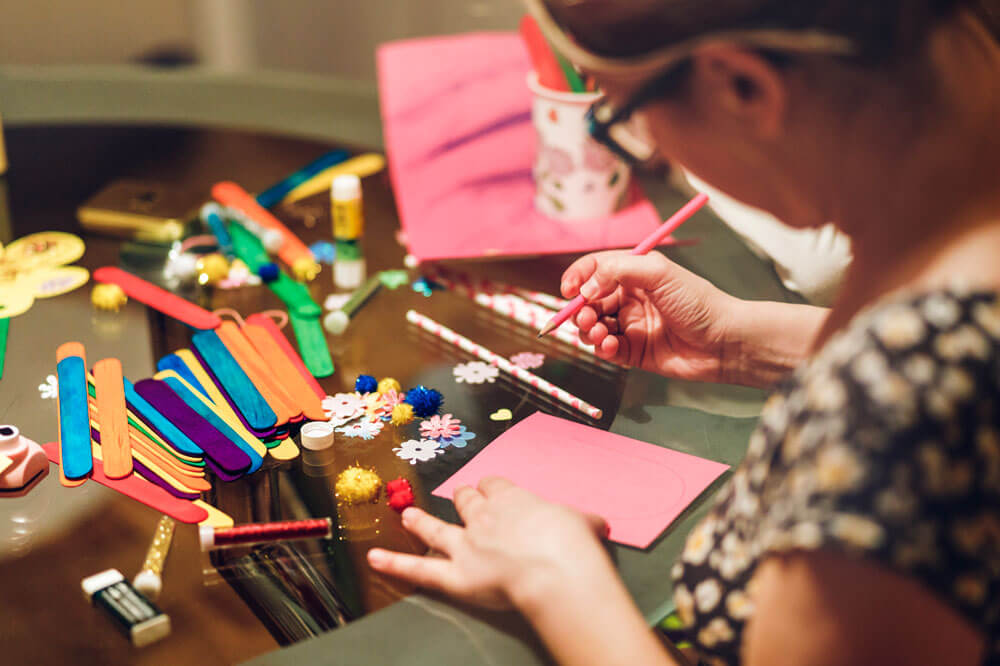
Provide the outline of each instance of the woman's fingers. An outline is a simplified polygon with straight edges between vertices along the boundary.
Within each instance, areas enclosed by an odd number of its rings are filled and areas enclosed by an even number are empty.
[[[598,515],[590,513],[584,513],[583,516],[589,526],[599,538],[604,539],[608,538],[610,531],[610,527],[605,519]]]
[[[485,497],[477,490],[469,486],[461,486],[455,490],[453,497],[453,502],[459,515],[463,522],[467,525],[473,520],[477,514],[485,505]]]
[[[504,490],[515,487],[513,483],[507,479],[499,477],[484,477],[479,484],[479,491],[487,498]]]
[[[454,593],[457,583],[457,578],[453,563],[445,558],[413,555],[389,551],[374,547],[367,553],[369,565],[375,570],[415,584],[419,586]]]
[[[415,507],[411,507],[404,510],[402,517],[402,523],[405,528],[419,538],[428,546],[433,549],[438,550],[449,555],[462,538],[462,528],[445,522]]]

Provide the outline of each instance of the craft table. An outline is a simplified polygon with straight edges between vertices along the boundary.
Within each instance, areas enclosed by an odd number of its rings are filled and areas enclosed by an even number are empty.
[[[478,664],[546,662],[547,657],[526,626],[514,615],[476,612],[427,596],[369,572],[362,559],[369,546],[418,549],[386,508],[377,534],[360,533],[323,548],[309,541],[249,557],[239,550],[211,561],[199,552],[194,527],[179,525],[165,571],[161,606],[173,619],[173,635],[158,644],[136,651],[80,595],[81,578],[112,566],[131,578],[141,563],[159,514],[92,482],[79,489],[62,488],[55,470],[25,499],[0,499],[0,634],[8,663],[141,664],[213,663]],[[255,192],[333,147],[378,150],[380,138],[372,91],[309,77],[222,78],[196,70],[168,73],[136,68],[75,69],[0,68],[0,113],[4,115],[10,170],[0,181],[0,243],[42,229],[82,234],[88,249],[79,264],[91,269],[118,262],[120,240],[82,233],[75,221],[75,208],[110,180],[126,177],[158,180],[206,193],[213,182],[230,179]],[[756,390],[679,382],[597,363],[555,340],[543,340],[451,292],[423,296],[408,285],[382,290],[358,314],[342,338],[328,337],[337,371],[321,383],[328,393],[350,390],[359,372],[437,388],[446,396],[445,412],[454,413],[478,436],[465,448],[414,467],[394,455],[391,428],[371,442],[339,437],[332,454],[303,456],[283,464],[269,459],[258,473],[233,483],[215,483],[207,498],[240,522],[333,515],[332,482],[340,468],[355,462],[376,468],[386,480],[405,473],[412,481],[419,505],[449,520],[457,519],[450,503],[429,493],[512,422],[490,421],[489,414],[506,406],[516,421],[540,409],[569,418],[583,418],[504,379],[477,387],[454,383],[452,367],[471,358],[424,335],[405,323],[406,309],[417,309],[502,354],[536,350],[548,355],[544,375],[605,410],[599,427],[729,464],[740,461],[764,396]],[[12,320],[4,374],[0,384],[0,417],[40,443],[56,439],[56,402],[42,397],[39,388],[54,371],[56,346],[71,338],[87,345],[88,361],[115,355],[133,380],[151,376],[157,358],[189,343],[189,330],[131,300],[117,316],[91,311],[88,287],[42,301]],[[711,213],[701,212],[677,234],[700,243],[666,251],[671,258],[740,297],[794,301],[767,265],[752,254]],[[690,528],[707,507],[704,496],[646,551],[611,548],[623,578],[651,624],[671,610],[669,568]],[[369,271],[402,268],[404,252],[395,237],[398,221],[388,177],[383,173],[364,180],[366,218],[365,248]],[[467,264],[475,274],[552,292],[571,256]],[[264,286],[184,292],[207,309],[232,307],[245,315],[282,305]],[[329,237],[328,199],[321,195],[277,212],[307,243]],[[364,608],[364,617],[343,626],[329,604],[330,593]],[[677,208],[685,197],[650,182],[646,189],[664,214]],[[262,560],[305,563],[289,581],[276,580]],[[318,303],[333,290],[329,266],[309,288]]]

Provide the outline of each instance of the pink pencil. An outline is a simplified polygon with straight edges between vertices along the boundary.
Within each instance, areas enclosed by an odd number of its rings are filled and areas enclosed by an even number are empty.
[[[708,196],[701,192],[686,204],[631,251],[631,255],[644,255],[654,248],[664,239],[685,222],[708,201]],[[538,337],[542,337],[554,330],[575,314],[586,304],[586,300],[581,293],[553,317],[538,333]]]

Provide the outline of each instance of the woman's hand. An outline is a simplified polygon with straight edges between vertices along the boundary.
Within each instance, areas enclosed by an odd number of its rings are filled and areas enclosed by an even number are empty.
[[[570,299],[581,293],[589,303],[575,316],[582,340],[595,346],[596,353],[601,357],[625,365],[642,368],[668,376],[699,381],[725,381],[724,355],[734,312],[740,302],[698,276],[676,265],[658,252],[635,256],[622,250],[590,254],[578,259],[563,275],[561,289],[563,296]]]
[[[556,588],[565,589],[574,585],[587,586],[591,577],[610,570],[610,563],[597,537],[606,537],[608,529],[604,520],[594,516],[586,516],[566,507],[549,503],[504,479],[486,478],[475,489],[465,485],[454,492],[454,504],[466,527],[449,524],[415,508],[407,508],[402,515],[403,526],[443,556],[419,556],[374,549],[368,552],[369,563],[376,570],[408,581],[422,587],[438,590],[464,601],[492,609],[517,608],[525,612]]]

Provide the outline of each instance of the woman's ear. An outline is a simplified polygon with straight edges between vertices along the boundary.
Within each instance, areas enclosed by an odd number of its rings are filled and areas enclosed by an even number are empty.
[[[757,53],[733,45],[711,44],[699,48],[692,54],[693,68],[692,91],[701,110],[711,114],[714,122],[733,125],[733,131],[751,134],[762,139],[772,139],[780,134],[785,122],[788,96],[786,82],[775,65]]]

